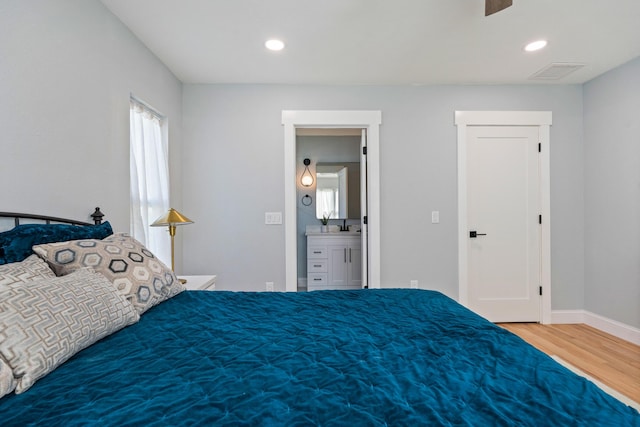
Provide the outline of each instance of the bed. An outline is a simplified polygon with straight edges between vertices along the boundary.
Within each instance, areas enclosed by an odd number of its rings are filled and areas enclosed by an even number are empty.
[[[24,392],[6,394],[0,401],[0,426],[229,425],[401,426],[405,425],[482,426],[640,426],[640,415],[509,332],[476,315],[439,292],[410,289],[323,291],[304,293],[198,291],[164,291],[166,298],[146,308],[135,320],[99,338],[36,381]],[[74,274],[67,272],[56,279],[39,279],[12,286],[15,291]],[[128,300],[133,308],[142,302]],[[6,301],[0,300],[0,306],[6,310]]]

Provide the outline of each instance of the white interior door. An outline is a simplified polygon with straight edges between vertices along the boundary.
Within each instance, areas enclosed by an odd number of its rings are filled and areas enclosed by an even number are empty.
[[[366,153],[367,145],[367,130],[363,128],[361,132],[361,148],[360,177],[361,184],[360,189],[360,195],[361,199],[360,203],[361,209],[361,247],[362,273],[361,277],[362,283],[362,288],[368,288],[368,273],[369,269],[368,246],[368,226],[366,221],[368,204],[367,193],[367,157]]]
[[[539,131],[538,126],[468,126],[467,130],[466,147],[467,183],[467,219],[468,307],[494,322],[538,322],[541,318],[541,298],[539,293],[541,282],[540,192]]]

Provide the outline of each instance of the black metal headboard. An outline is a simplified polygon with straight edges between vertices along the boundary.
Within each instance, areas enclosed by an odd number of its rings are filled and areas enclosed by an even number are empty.
[[[94,224],[88,222],[56,217],[41,215],[22,213],[4,212],[0,212],[0,218],[12,218],[16,226],[20,224],[20,219],[34,219],[48,224],[52,223],[61,223],[75,225],[97,225],[102,223],[102,219],[104,215],[97,206],[90,216],[94,219]]]

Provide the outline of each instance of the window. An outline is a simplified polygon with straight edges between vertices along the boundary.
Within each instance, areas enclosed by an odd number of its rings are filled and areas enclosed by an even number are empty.
[[[132,97],[130,103],[130,232],[133,237],[142,243],[161,260],[166,264],[170,262],[170,240],[165,227],[150,227],[151,223],[169,210],[169,188],[168,145],[166,139],[166,119],[160,114],[142,102]]]

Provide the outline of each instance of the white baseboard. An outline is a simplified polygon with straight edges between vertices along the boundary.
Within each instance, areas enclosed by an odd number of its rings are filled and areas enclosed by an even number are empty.
[[[553,310],[551,324],[568,324],[583,323],[640,346],[640,329],[622,323],[584,310]]]
[[[640,329],[622,323],[590,312],[585,312],[585,323],[593,327],[638,345],[640,345]]]

